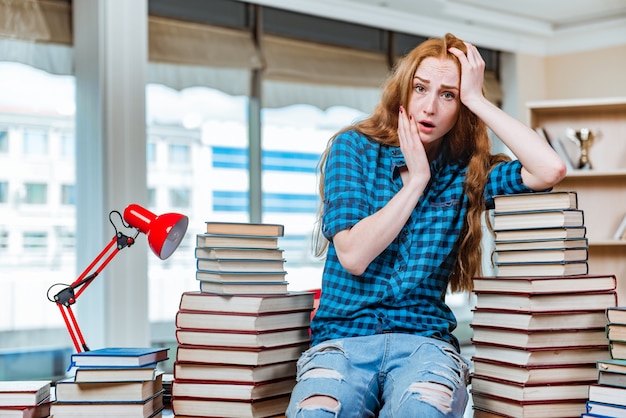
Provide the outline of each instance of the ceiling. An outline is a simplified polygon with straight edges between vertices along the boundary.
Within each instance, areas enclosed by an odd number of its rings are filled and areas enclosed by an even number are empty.
[[[626,0],[251,0],[258,4],[407,33],[426,36],[440,36],[448,32],[481,46],[511,52],[522,52],[540,55],[554,55],[626,44]]]

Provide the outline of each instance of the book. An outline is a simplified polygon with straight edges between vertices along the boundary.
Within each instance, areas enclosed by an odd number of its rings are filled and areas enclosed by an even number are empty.
[[[533,384],[522,384],[491,377],[481,376],[474,374],[471,380],[472,391],[487,394],[495,394],[502,398],[520,402],[535,401],[548,401],[561,400],[586,399],[588,392],[593,381],[583,382],[557,382]]]
[[[626,238],[626,216],[625,214],[620,223],[617,227],[614,233],[613,238],[615,240],[625,240]]]
[[[578,209],[578,199],[576,191],[552,191],[550,192],[541,192],[499,195],[494,196],[494,211],[499,212],[523,211],[538,210],[561,209]]]
[[[199,270],[203,270],[211,272],[223,273],[228,272],[238,272],[257,273],[261,272],[280,273],[284,271],[284,266],[285,260],[257,259],[259,260],[251,259],[196,259],[196,268]]]
[[[537,263],[554,263],[561,262],[584,261],[588,260],[588,252],[587,248],[554,248],[550,249],[537,249],[517,250],[495,251],[495,260],[499,263],[524,263],[528,262]]]
[[[617,301],[617,295],[615,291],[610,291],[592,292],[540,294],[526,293],[498,293],[476,292],[476,303],[475,307],[478,309],[496,309],[521,312],[556,312],[601,310],[607,307],[616,305]]]
[[[597,361],[596,366],[599,372],[606,372],[615,373],[626,374],[626,359],[602,359]]]
[[[588,239],[585,237],[581,238],[546,239],[531,239],[512,241],[494,241],[494,252],[518,250],[534,250],[570,248],[588,248]]]
[[[609,340],[616,341],[626,341],[626,324],[617,323],[613,323],[609,322],[606,326],[606,335]]]
[[[617,283],[616,275],[595,275],[563,276],[557,275],[555,276],[530,276],[526,277],[494,276],[482,276],[473,278],[474,288],[474,292],[480,293],[493,292],[522,293],[534,294],[551,293],[570,293],[608,291],[616,289]],[[605,307],[600,309],[605,312]]]
[[[142,347],[107,347],[103,348],[79,353],[73,353],[71,356],[71,364],[76,367],[89,366],[128,366],[141,367],[166,360],[168,357],[168,348]]]
[[[34,380],[30,381],[22,380],[13,381],[0,381],[0,406],[35,406],[50,398],[51,380]]]
[[[89,367],[85,366],[75,369],[74,376],[74,381],[78,383],[99,382],[109,382],[113,381],[122,382],[128,382],[152,380],[156,377],[156,362],[144,367]]]
[[[603,330],[599,329],[549,330],[530,331],[502,328],[480,326],[473,324],[469,324],[473,329],[473,334],[472,341],[521,348],[541,348],[562,349],[574,347],[600,347],[607,346],[607,342]]]
[[[280,395],[278,396],[252,401],[216,399],[212,398],[172,398],[172,409],[176,417],[184,416],[187,417],[207,417],[240,418],[248,418],[269,417],[277,415],[284,414],[289,403],[290,395]]]
[[[472,400],[474,408],[485,411],[493,412],[502,414],[507,417],[530,418],[578,417],[586,411],[586,399],[539,401],[518,402],[491,394],[478,393],[476,390],[472,389]]]
[[[609,343],[609,353],[611,358],[616,359],[622,359],[626,358],[626,341],[616,341],[610,340]]]
[[[224,312],[253,313],[259,313],[257,314],[276,312],[295,310],[313,309],[314,301],[314,293],[305,291],[293,292],[287,292],[282,294],[264,295],[256,295],[252,294],[244,295],[228,295],[209,293],[205,293],[197,291],[188,291],[182,293],[179,305],[179,310],[190,310]]]
[[[263,331],[276,330],[308,326],[310,322],[310,310],[306,309],[305,310],[295,311],[277,312],[262,314],[236,313],[229,313],[202,311],[189,311],[179,310],[175,317],[175,325],[179,328],[217,330],[244,331]]]
[[[606,308],[606,314],[607,322],[612,323],[626,324],[626,306],[611,306]]]
[[[576,162],[578,162],[580,157],[579,155],[573,156],[574,155],[570,150],[565,147],[563,143],[561,138],[551,139],[548,136],[545,130],[541,127],[535,128],[536,133],[547,141],[547,142],[561,158],[564,162],[566,166],[567,171],[570,172],[578,168]]]
[[[536,366],[518,365],[473,357],[474,374],[494,378],[498,378],[520,384],[554,383],[567,382],[591,382],[597,380],[597,374],[596,365],[592,363],[579,364],[544,365]]]
[[[276,283],[285,283],[286,271],[268,271],[246,272],[226,272],[203,270],[196,270],[196,280],[201,281],[205,281],[219,283],[223,283],[227,285],[234,283],[248,283],[253,284]]]
[[[603,403],[591,401],[588,401],[586,405],[586,409],[589,417],[600,418],[626,418],[626,407],[615,404],[607,403]]]
[[[545,276],[568,275],[585,275],[589,273],[588,263],[585,261],[580,261],[576,262],[565,262],[543,263],[496,263],[497,275],[502,276],[516,277],[525,276]]]
[[[244,382],[261,382],[289,377],[295,377],[296,373],[296,360],[289,361],[257,366],[234,364],[189,363],[174,362],[174,375],[175,379],[186,380],[206,380],[209,375],[213,380]]]
[[[474,309],[471,323],[480,326],[500,327],[517,329],[522,330],[532,330],[585,329],[597,329],[605,327],[604,312],[600,311],[554,313],[548,312],[531,313],[527,312],[504,311],[485,309]]]
[[[273,347],[297,343],[305,342],[310,340],[309,327],[305,327],[267,331],[244,331],[222,330],[200,329],[176,329],[176,337],[178,344],[212,346],[224,345],[234,347]]]
[[[532,240],[549,240],[572,239],[586,238],[586,226],[578,226],[576,227],[561,227],[539,228],[530,228],[511,230],[506,230],[494,231],[494,238],[496,242],[498,242]]]
[[[86,417],[137,417],[151,417],[164,408],[163,399],[163,391],[154,394],[152,397],[142,401],[110,401],[106,402],[96,401],[65,402],[61,401],[56,401],[52,403],[50,413],[55,418]]]
[[[0,406],[0,418],[46,418],[50,416],[50,406],[51,404],[49,400],[47,400],[37,405],[25,406]]]
[[[162,373],[158,373],[153,380],[129,382],[131,381],[121,382],[75,382],[72,377],[60,380],[56,382],[55,391],[57,401],[71,402],[88,401],[142,401],[151,397],[162,390]]]
[[[228,283],[216,281],[211,281],[203,279],[199,281],[200,292],[217,293],[229,295],[258,294],[280,294],[288,292],[288,281],[276,282],[232,282]]]
[[[278,249],[278,237],[266,237],[254,236],[254,237],[242,235],[224,236],[225,235],[203,233],[203,234],[196,234],[196,247],[229,247],[252,248]]]
[[[589,386],[588,397],[589,401],[618,405],[626,407],[626,387],[618,387],[595,384]]]
[[[250,223],[228,222],[206,221],[206,233],[228,235],[253,236],[265,236],[280,237],[284,236],[284,225],[280,224],[260,223]]]
[[[172,397],[211,398],[242,400],[258,400],[279,395],[290,394],[296,383],[295,376],[290,376],[285,378],[261,382],[231,382],[204,380],[205,381],[190,381],[177,379],[173,382],[172,391]]]
[[[257,260],[261,259],[266,260],[283,260],[284,256],[284,249],[275,248],[248,248],[226,247],[195,247],[195,258],[200,259],[216,260],[219,259],[252,259]]]
[[[622,388],[626,388],[626,373],[606,371],[601,370],[598,372],[597,383],[601,385],[621,387]]]
[[[508,212],[494,212],[493,221],[493,230],[516,229],[540,228],[584,226],[584,212],[579,209],[560,209],[558,210],[524,211]]]
[[[268,348],[249,348],[221,346],[207,346],[179,345],[177,348],[176,361],[181,362],[210,363],[222,364],[257,365],[262,365],[297,360],[304,351],[310,346],[308,342]]]
[[[598,347],[568,347],[560,349],[532,348],[524,348],[510,347],[499,345],[480,343],[476,342],[473,358],[504,362],[516,365],[520,365],[529,367],[543,365],[559,365],[588,364],[607,357],[608,351],[606,344]]]

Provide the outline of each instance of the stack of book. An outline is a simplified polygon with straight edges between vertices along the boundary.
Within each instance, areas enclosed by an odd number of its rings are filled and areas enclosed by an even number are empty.
[[[32,381],[0,381],[0,417],[31,418],[42,418],[50,416],[51,380],[34,380]]]
[[[614,275],[587,275],[585,230],[582,212],[577,209],[576,194],[570,191],[497,197],[493,223],[496,234],[495,253],[498,275],[473,278],[476,304],[472,320],[474,353],[471,389],[475,416],[542,417],[578,417],[585,412],[589,388],[597,378],[596,362],[607,356],[608,344],[605,333],[605,309],[617,304],[616,279]],[[544,220],[553,216],[562,219],[560,223],[549,223]],[[569,213],[577,220],[565,223]],[[526,218],[523,223],[512,220]]]
[[[626,417],[626,306],[606,308],[606,334],[609,344],[609,358],[597,361],[597,383],[590,386],[586,412],[582,417]]]
[[[278,247],[278,239],[284,235],[284,226],[279,224],[257,223],[206,222],[206,232],[197,235],[195,253],[197,267],[196,278],[200,284],[200,290],[207,292],[236,294],[241,293],[283,293],[287,291],[286,273],[284,266],[283,250]]]
[[[55,398],[51,406],[51,415],[57,418],[84,416],[153,418],[161,416],[164,406],[163,401],[162,372],[157,370],[158,363],[168,358],[168,348],[148,348],[112,347],[72,354],[71,359],[72,376],[55,383]]]
[[[203,292],[184,292],[181,297],[180,306],[176,318],[177,355],[174,364],[174,379],[172,385],[172,408],[176,416],[264,417],[283,415],[295,382],[297,358],[310,346],[309,326],[314,300],[314,292],[291,292],[280,294],[248,294],[228,295]]]

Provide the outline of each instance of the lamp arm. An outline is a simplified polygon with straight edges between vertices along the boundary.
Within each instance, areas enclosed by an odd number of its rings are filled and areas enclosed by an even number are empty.
[[[91,263],[72,284],[66,287],[54,295],[54,300],[59,308],[63,317],[64,321],[77,352],[86,351],[90,351],[85,342],[71,307],[82,293],[119,252],[123,248],[130,247],[135,241],[134,237],[129,237],[120,232],[118,232]],[[91,272],[95,267],[95,271]]]

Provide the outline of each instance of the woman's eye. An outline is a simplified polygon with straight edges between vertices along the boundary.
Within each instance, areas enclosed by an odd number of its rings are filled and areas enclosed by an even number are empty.
[[[424,92],[425,91],[425,87],[422,85],[418,85],[415,87],[416,91],[420,92]]]
[[[445,92],[441,95],[446,99],[454,99],[455,97],[454,93],[450,92]]]

